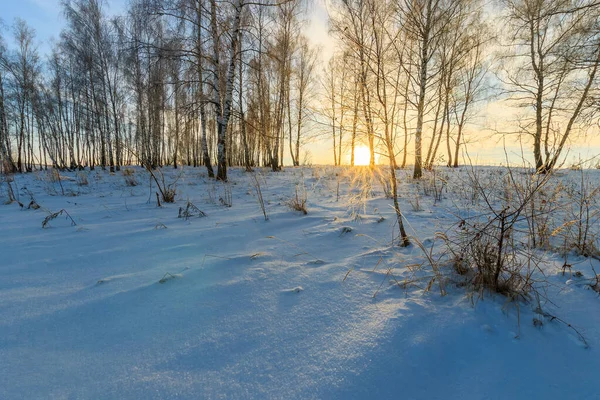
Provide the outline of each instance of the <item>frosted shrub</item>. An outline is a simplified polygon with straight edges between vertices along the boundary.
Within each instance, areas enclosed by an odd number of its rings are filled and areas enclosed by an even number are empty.
[[[476,189],[477,188],[485,206],[482,212],[477,212],[475,216],[462,218],[456,226],[456,232],[446,240],[450,250],[454,257],[453,264],[456,271],[460,274],[467,277],[471,287],[483,295],[484,290],[500,293],[513,300],[526,300],[531,291],[536,291],[535,278],[540,262],[531,244],[528,227],[531,223],[528,213],[536,196],[550,179],[550,175],[539,175],[517,174],[507,167],[504,177],[493,181],[504,182],[501,188],[483,184],[477,175],[470,176]],[[506,191],[510,191],[512,195],[507,198]]]

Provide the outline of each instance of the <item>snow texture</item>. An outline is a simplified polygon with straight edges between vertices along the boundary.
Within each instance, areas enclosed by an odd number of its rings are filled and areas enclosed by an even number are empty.
[[[202,168],[164,169],[168,180],[179,174],[176,202],[158,207],[146,171],[135,169],[140,186],[127,187],[121,174],[97,170],[88,173],[89,186],[78,186],[74,173],[64,172],[63,187],[47,180],[44,172],[13,177],[22,204],[28,204],[32,195],[40,209],[26,209],[15,203],[0,205],[0,399],[536,399],[600,399],[595,383],[600,369],[600,304],[597,293],[561,270],[562,258],[549,252],[545,269],[549,282],[550,310],[582,332],[591,347],[585,348],[572,329],[547,319],[538,327],[531,322],[537,317],[531,306],[507,304],[501,296],[487,295],[473,303],[461,288],[450,285],[447,296],[413,287],[401,288],[390,278],[389,267],[397,280],[406,277],[406,266],[423,260],[416,245],[405,249],[391,245],[395,215],[381,188],[374,185],[367,200],[358,204],[359,192],[338,168],[292,168],[276,174],[264,170],[263,195],[270,220],[264,221],[249,174],[232,168],[228,185],[207,179]],[[441,202],[422,196],[419,211],[410,206],[419,184],[403,182],[401,204],[411,231],[425,243],[432,243],[436,231],[455,222],[452,212],[459,198],[449,190]],[[286,204],[298,182],[305,184],[308,196],[306,216],[289,209]],[[178,218],[178,210],[190,201],[208,216],[202,218]],[[573,260],[587,278],[598,263],[581,257]],[[224,207],[214,200],[231,188],[233,207]],[[46,215],[65,209],[77,225],[61,215],[41,227]],[[4,203],[7,186],[3,182],[0,195]],[[408,170],[400,179],[407,182]]]

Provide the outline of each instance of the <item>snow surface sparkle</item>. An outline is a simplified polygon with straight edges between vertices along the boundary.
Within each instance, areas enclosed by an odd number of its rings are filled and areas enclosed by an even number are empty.
[[[0,206],[0,399],[547,399],[600,399],[595,383],[600,369],[600,300],[595,292],[562,275],[560,257],[549,254],[546,272],[551,285],[552,311],[579,329],[591,346],[586,349],[571,329],[547,321],[542,328],[533,327],[531,306],[521,305],[519,325],[515,306],[506,306],[502,297],[488,295],[473,305],[460,288],[453,287],[444,298],[434,286],[430,292],[391,284],[386,273],[393,266],[396,277],[403,277],[405,265],[421,261],[422,255],[416,246],[406,249],[390,246],[394,220],[392,208],[378,185],[364,205],[352,201],[356,192],[338,169],[314,167],[273,174],[264,170],[263,194],[270,221],[264,219],[248,174],[231,169],[232,207],[223,207],[218,200],[229,189],[204,177],[204,169],[165,170],[167,182],[181,172],[176,203],[157,208],[155,195],[149,196],[147,172],[136,168],[138,187],[126,187],[121,173],[88,172],[89,186],[77,186],[75,173],[64,173],[63,190],[43,173],[14,176],[21,202],[27,206],[31,192],[41,209],[22,209],[15,203]],[[449,197],[434,206],[432,198],[421,198],[422,211],[413,211],[408,201],[416,184],[404,183],[401,203],[412,230],[423,240],[432,239],[436,230],[454,223]],[[289,210],[285,202],[303,182],[308,195],[308,215]],[[208,215],[203,218],[177,219],[179,209],[189,200]],[[46,215],[65,208],[77,225],[59,215],[45,230],[40,226]],[[582,259],[577,268],[590,277],[590,261]],[[5,182],[0,193],[3,202],[7,197]]]

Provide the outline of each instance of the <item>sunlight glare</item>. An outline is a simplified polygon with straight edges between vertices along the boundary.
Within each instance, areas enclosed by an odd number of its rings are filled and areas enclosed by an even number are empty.
[[[370,151],[368,147],[364,146],[359,146],[355,148],[355,165],[358,166],[365,166],[369,165],[370,161]]]

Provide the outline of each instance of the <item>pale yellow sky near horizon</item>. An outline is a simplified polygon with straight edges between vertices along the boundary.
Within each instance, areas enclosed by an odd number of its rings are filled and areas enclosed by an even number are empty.
[[[523,114],[524,110],[511,107],[506,100],[498,100],[486,104],[480,111],[475,121],[466,128],[466,149],[471,160],[483,164],[497,165],[509,163],[522,164],[522,154],[530,163],[532,158],[532,147],[526,138],[518,139],[518,135],[500,135],[492,132],[508,132],[514,130],[519,116]],[[310,22],[305,32],[313,44],[322,47],[321,60],[323,67],[335,51],[335,42],[329,35],[328,14],[331,10],[331,0],[313,0]],[[565,164],[572,164],[577,163],[581,160],[595,160],[600,154],[600,126],[590,128],[585,134],[572,138],[570,148],[562,154]],[[333,164],[333,145],[330,133],[325,128],[323,137],[305,146],[307,150],[311,152],[313,164]],[[414,162],[414,144],[411,140],[408,151],[410,159]],[[347,152],[342,158],[343,162],[350,162]],[[378,162],[387,163],[387,157],[380,157]],[[426,135],[425,146],[429,144]],[[439,150],[444,153],[443,149]]]

